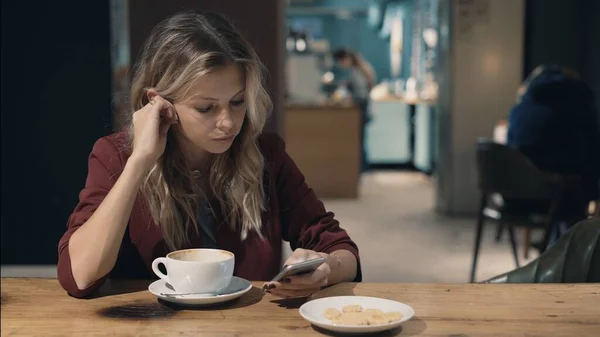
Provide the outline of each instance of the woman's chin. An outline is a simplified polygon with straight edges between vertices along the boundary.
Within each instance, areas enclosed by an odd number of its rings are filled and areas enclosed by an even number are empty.
[[[225,152],[231,148],[233,142],[233,138],[229,140],[219,140],[211,141],[211,142],[206,148],[207,152],[215,154],[220,154]]]

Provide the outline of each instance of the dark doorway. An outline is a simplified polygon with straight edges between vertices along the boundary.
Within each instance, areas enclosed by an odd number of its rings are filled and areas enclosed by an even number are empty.
[[[111,132],[111,83],[109,5],[104,1],[3,1],[1,12],[1,238],[1,264],[55,264],[57,260],[57,243],[66,228],[67,219],[78,200],[78,192],[84,186],[87,169],[87,157],[96,139]]]

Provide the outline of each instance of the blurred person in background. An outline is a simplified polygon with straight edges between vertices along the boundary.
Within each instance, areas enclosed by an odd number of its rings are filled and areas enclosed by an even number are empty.
[[[583,201],[575,197],[565,201],[561,208],[574,212],[580,212],[585,218],[585,210],[591,201],[596,201],[596,209],[600,198],[600,136],[598,124],[598,110],[595,106],[594,93],[580,78],[576,72],[570,69],[554,65],[542,65],[535,68],[518,90],[517,101],[509,114],[507,144],[523,153],[541,170],[552,173],[580,175],[582,180]],[[553,225],[550,243],[556,239],[567,230],[570,224]],[[510,199],[504,201],[510,203]]]
[[[361,150],[361,173],[368,171],[368,165],[366,149],[365,134],[366,127],[371,118],[370,111],[370,93],[376,83],[376,74],[372,66],[358,53],[345,48],[341,48],[333,51],[333,57],[339,67],[350,70],[348,82],[348,86],[354,102],[359,108],[361,112],[361,126],[360,130]]]

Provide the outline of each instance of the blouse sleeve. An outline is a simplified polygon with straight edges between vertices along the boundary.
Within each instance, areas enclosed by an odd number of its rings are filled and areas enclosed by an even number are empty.
[[[320,252],[329,253],[342,249],[350,252],[356,257],[358,265],[355,282],[362,282],[362,276],[358,248],[344,229],[341,228],[333,213],[326,211],[324,205],[317,197],[314,192],[307,184],[303,175],[286,151],[284,142],[276,135],[273,139],[273,155],[276,164],[275,181],[279,201],[282,232],[282,238],[290,243],[292,250],[299,248],[308,249]]]
[[[58,256],[57,277],[60,284],[71,296],[79,298],[85,297],[89,295],[99,288],[105,281],[106,275],[101,278],[89,286],[85,289],[79,289],[73,277],[71,266],[71,261],[69,251],[69,241],[74,232],[88,220],[98,207],[113,186],[116,180],[114,172],[121,166],[117,148],[108,140],[103,138],[96,142],[89,157],[88,164],[88,174],[84,189],[80,192],[78,204],[69,218],[67,224],[67,230],[60,240],[58,247]]]

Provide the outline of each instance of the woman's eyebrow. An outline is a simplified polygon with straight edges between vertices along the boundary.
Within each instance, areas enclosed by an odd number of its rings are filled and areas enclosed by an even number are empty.
[[[246,90],[245,86],[244,88],[243,88],[234,95],[233,94],[232,98],[238,95]]]
[[[189,100],[192,101],[199,99],[207,100],[212,101],[218,101],[218,99],[216,98],[211,97],[207,96],[203,96],[202,94],[198,94],[191,96]],[[232,96],[232,98],[238,95],[246,90],[246,88],[245,87]]]

